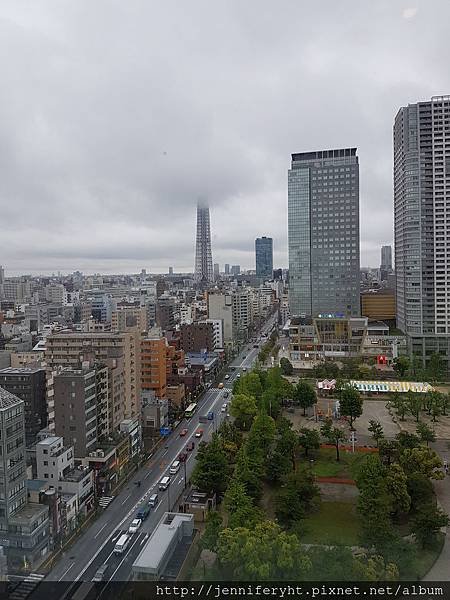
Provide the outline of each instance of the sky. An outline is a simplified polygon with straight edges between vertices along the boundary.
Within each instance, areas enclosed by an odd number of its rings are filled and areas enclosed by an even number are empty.
[[[265,234],[274,239],[274,267],[287,267],[287,173],[292,152],[357,146],[360,163],[361,266],[379,266],[381,245],[392,243],[392,124],[399,107],[440,94],[450,94],[448,35],[449,0],[323,0],[319,3],[302,0],[229,0],[225,1],[79,0],[3,0],[0,5],[0,256],[6,275],[73,271],[113,273],[149,272],[192,271],[194,262],[196,203],[201,197],[210,203],[214,263],[240,264],[244,268],[254,268],[254,239]]]

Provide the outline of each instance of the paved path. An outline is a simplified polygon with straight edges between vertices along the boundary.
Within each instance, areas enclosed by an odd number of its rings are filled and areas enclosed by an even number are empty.
[[[442,552],[434,565],[424,578],[425,581],[450,581],[450,528],[448,527],[446,531],[446,536],[444,546]],[[435,481],[435,489],[438,500],[443,510],[450,515],[450,476],[447,475],[443,480]],[[440,442],[439,447],[434,446],[442,458],[450,462],[450,450]]]

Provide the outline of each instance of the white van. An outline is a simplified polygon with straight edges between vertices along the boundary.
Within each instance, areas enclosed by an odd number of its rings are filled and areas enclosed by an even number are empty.
[[[180,468],[180,461],[176,460],[172,463],[172,464],[169,470],[169,473],[174,475],[174,474],[178,473],[178,472]]]
[[[150,496],[148,503],[148,505],[152,507],[156,507],[158,503],[158,494],[155,493]]]
[[[130,536],[127,534],[122,534],[119,538],[115,546],[114,551],[115,554],[122,554],[128,545],[128,544],[130,540]]]
[[[169,487],[171,479],[167,476],[164,476],[159,482],[159,486],[158,484],[159,490],[163,491],[167,489]]]

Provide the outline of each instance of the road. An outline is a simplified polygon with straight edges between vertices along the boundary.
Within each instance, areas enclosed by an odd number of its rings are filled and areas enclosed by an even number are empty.
[[[60,594],[64,587],[66,597],[78,581],[90,581],[99,567],[104,564],[109,565],[105,579],[111,581],[124,581],[129,578],[131,566],[151,533],[159,522],[164,512],[178,509],[177,503],[185,488],[184,467],[173,478],[167,491],[158,491],[158,483],[162,476],[167,475],[171,464],[185,448],[189,441],[194,440],[196,445],[193,451],[188,453],[186,465],[186,475],[189,480],[194,465],[199,439],[194,436],[199,426],[204,430],[202,440],[208,441],[214,430],[227,415],[221,412],[221,405],[225,402],[224,393],[229,392],[239,372],[245,368],[250,369],[256,359],[260,347],[253,349],[253,342],[232,362],[228,380],[224,379],[224,389],[210,388],[199,401],[199,406],[195,414],[191,419],[182,421],[176,431],[168,437],[166,446],[159,449],[147,464],[139,470],[109,506],[58,561],[46,577],[45,581],[67,582],[67,587],[60,583]],[[114,550],[115,544],[121,533],[127,532],[130,523],[142,503],[147,501],[149,496],[155,492],[159,493],[159,503],[150,513],[138,533],[133,535],[131,541],[123,554],[115,555]],[[199,417],[209,412],[214,412],[215,420],[199,424]],[[263,328],[262,333],[268,332],[275,322],[273,316]],[[178,434],[184,427],[189,431],[183,438]],[[107,598],[109,585],[103,590]]]

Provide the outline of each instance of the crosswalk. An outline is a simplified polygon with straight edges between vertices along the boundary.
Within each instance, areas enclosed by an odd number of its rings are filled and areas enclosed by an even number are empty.
[[[102,496],[99,500],[99,504],[102,508],[106,509],[109,505],[114,499],[116,497],[112,496]]]
[[[23,579],[8,596],[9,600],[25,600],[33,591],[39,584],[44,577],[44,575],[36,573],[31,573]]]

